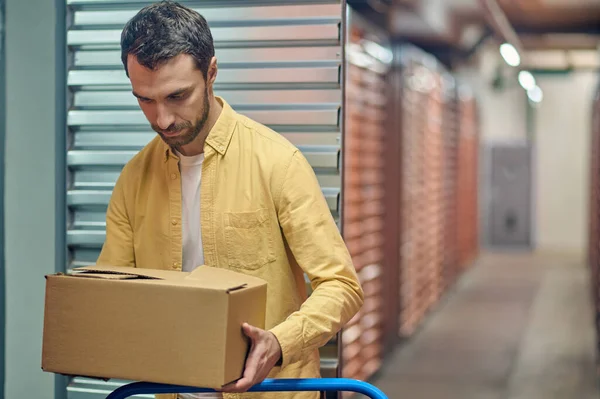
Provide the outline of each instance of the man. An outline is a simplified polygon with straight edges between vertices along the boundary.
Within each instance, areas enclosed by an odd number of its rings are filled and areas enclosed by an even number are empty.
[[[217,76],[217,65],[210,28],[200,14],[173,2],[162,2],[144,8],[125,25],[121,39],[122,61],[142,111],[158,135],[125,166],[115,186],[107,212],[106,239],[97,263],[136,267],[190,271],[202,265],[229,269],[263,278],[268,283],[266,331],[246,324],[242,331],[250,338],[251,346],[242,378],[223,388],[223,397],[316,399],[317,393],[259,394],[235,396],[267,378],[313,378],[319,376],[320,365],[318,351],[362,306],[363,294],[348,252],[334,222],[311,167],[301,153],[283,137],[262,125],[235,112],[224,99],[214,95],[213,87]],[[310,278],[314,292],[306,298],[303,271]],[[197,359],[206,363],[212,359]]]

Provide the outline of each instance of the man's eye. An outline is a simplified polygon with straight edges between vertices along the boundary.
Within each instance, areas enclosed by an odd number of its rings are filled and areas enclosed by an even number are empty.
[[[151,100],[150,99],[142,98],[138,98],[140,102],[147,103],[149,103]]]

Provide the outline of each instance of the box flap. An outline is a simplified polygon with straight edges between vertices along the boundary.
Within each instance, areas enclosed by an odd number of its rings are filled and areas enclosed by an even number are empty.
[[[110,280],[123,280],[136,279],[140,276],[126,274],[107,273],[85,272],[79,272],[77,273],[73,273],[68,275],[73,276],[87,278],[94,278]]]
[[[208,288],[224,290],[229,293],[230,292],[252,287],[260,286],[266,284],[266,282],[259,278],[236,272],[230,270],[206,266],[200,266],[190,273],[185,278],[188,280],[195,280],[199,282],[207,282],[206,287]]]
[[[187,272],[164,270],[114,266],[102,266],[94,265],[74,268],[70,276],[111,280],[127,280],[140,279],[163,280],[171,284],[191,284],[196,287],[200,288],[223,291],[228,293],[249,288],[265,285],[265,281],[259,278],[230,270],[206,266],[199,266],[192,273]]]
[[[128,267],[110,266],[102,266],[94,265],[74,268],[71,276],[104,278],[109,279],[129,279],[142,278],[149,279],[170,280],[183,277],[180,272],[167,271],[163,270]]]
[[[227,293],[228,293],[242,289],[246,288],[247,286],[247,284],[245,283],[243,284],[239,284],[241,285],[231,287],[227,289]]]

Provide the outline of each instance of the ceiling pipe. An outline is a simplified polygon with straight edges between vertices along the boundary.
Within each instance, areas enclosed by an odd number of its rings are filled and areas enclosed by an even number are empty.
[[[535,35],[527,34],[521,34],[520,38],[523,44],[526,49],[535,50],[595,50],[600,48],[600,37],[598,36],[582,34],[557,34],[552,33],[548,34]]]
[[[515,47],[519,53],[523,52],[524,48],[516,32],[510,23],[504,12],[498,4],[496,0],[479,0],[479,3],[483,10],[485,17],[492,28],[505,42],[509,43]]]
[[[388,12],[390,8],[390,4],[385,2],[381,0],[367,0],[367,4],[378,13],[384,14]]]
[[[489,27],[485,27],[484,31],[483,32],[479,37],[477,41],[463,52],[463,57],[467,59],[471,58],[479,49],[486,41],[491,35],[492,33]]]

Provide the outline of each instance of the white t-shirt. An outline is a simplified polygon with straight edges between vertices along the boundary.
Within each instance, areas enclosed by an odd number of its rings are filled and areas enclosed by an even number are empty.
[[[200,204],[200,193],[202,170],[202,166],[204,159],[204,154],[193,156],[187,156],[177,153],[180,159],[179,165],[181,177],[182,207],[182,265],[183,271],[188,272],[192,271],[199,266],[204,265],[204,258],[201,233]],[[222,398],[222,393],[195,393],[193,394],[179,394],[178,396],[185,399],[195,399]],[[209,362],[211,359],[198,359],[198,362]]]
[[[182,265],[183,271],[188,272],[193,271],[195,268],[204,264],[204,258],[201,233],[200,204],[200,190],[202,170],[202,166],[204,159],[204,154],[186,157],[178,153],[180,160],[179,165],[181,177],[182,207]]]

